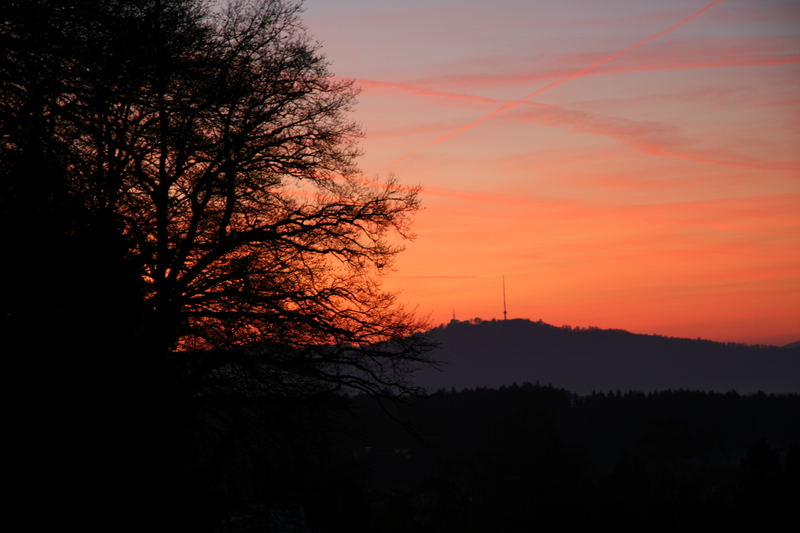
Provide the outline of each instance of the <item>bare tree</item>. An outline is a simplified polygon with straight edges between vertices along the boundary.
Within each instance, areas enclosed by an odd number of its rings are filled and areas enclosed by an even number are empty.
[[[204,0],[5,0],[0,3],[0,260],[0,323],[6,347],[4,372],[15,384],[9,390],[19,408],[7,431],[20,469],[10,477],[19,494],[42,494],[58,521],[85,524],[88,517],[103,531],[123,517],[129,529],[204,530],[214,523],[211,495],[213,460],[221,442],[281,417],[292,419],[304,396],[346,389],[376,393],[409,391],[408,370],[425,359],[425,345],[417,335],[424,325],[379,287],[380,274],[398,253],[418,204],[417,189],[365,179],[357,169],[359,129],[348,117],[356,91],[351,83],[332,77],[325,59],[299,22],[300,4],[292,0],[243,0],[216,11]]]
[[[14,16],[4,17],[9,54],[3,68],[17,79],[3,87],[5,123],[40,124],[46,134],[48,156],[58,168],[58,190],[78,201],[93,223],[108,224],[141,282],[142,325],[151,350],[159,353],[199,392],[253,391],[281,393],[349,387],[369,391],[406,389],[409,366],[424,360],[425,347],[415,336],[424,326],[379,287],[379,275],[401,249],[397,244],[409,236],[409,217],[418,207],[417,190],[390,181],[378,184],[364,178],[356,167],[360,129],[348,117],[356,92],[352,83],[333,77],[318,46],[312,42],[299,20],[300,3],[290,0],[240,0],[217,12],[198,1],[104,1],[52,7],[44,24],[59,21],[62,27],[47,27],[48,56],[30,45],[37,38],[14,26]],[[4,126],[4,159],[27,149],[19,130]],[[43,6],[49,3],[11,1],[6,13]],[[32,80],[17,72],[37,72]]]

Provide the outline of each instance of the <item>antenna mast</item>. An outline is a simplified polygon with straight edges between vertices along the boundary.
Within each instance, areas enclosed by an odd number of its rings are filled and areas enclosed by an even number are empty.
[[[505,278],[503,274],[502,278],[503,292],[503,320],[506,321],[507,319],[507,314],[506,297]]]

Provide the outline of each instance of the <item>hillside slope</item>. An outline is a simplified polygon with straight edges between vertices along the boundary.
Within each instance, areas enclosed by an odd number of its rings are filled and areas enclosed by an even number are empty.
[[[417,374],[415,382],[429,390],[500,386],[526,382],[549,384],[582,394],[594,391],[629,390],[649,391],[682,389],[747,393],[760,391],[777,393],[800,392],[800,349],[746,345],[628,333],[622,330],[580,329],[553,326],[542,322],[517,319],[505,321],[453,322],[430,330],[430,338],[439,344],[431,356],[440,363],[438,369],[424,369]]]

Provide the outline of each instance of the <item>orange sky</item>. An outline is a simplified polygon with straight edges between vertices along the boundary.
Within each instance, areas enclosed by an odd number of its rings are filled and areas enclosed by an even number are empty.
[[[392,172],[404,183],[423,186],[423,210],[415,219],[416,240],[408,245],[384,283],[435,323],[448,320],[454,309],[458,319],[502,317],[501,275],[507,277],[509,317],[541,318],[549,323],[621,328],[639,332],[760,343],[800,341],[800,2],[765,0],[688,1],[629,0],[451,1],[306,0],[306,22],[340,77],[357,79],[362,89],[355,115],[366,131],[361,169],[371,178],[385,178]]]

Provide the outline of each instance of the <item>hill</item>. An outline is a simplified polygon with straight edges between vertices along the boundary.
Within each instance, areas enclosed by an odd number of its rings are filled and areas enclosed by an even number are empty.
[[[791,393],[800,392],[800,348],[749,345],[639,334],[613,329],[557,327],[538,321],[517,319],[502,321],[452,321],[429,332],[430,337],[438,346],[431,355],[439,364],[439,369],[423,369],[416,375],[416,383],[430,391],[453,388],[498,387],[527,381],[553,385],[581,394],[587,394],[593,391],[628,390],[649,391],[678,389],[748,393],[756,392]]]

